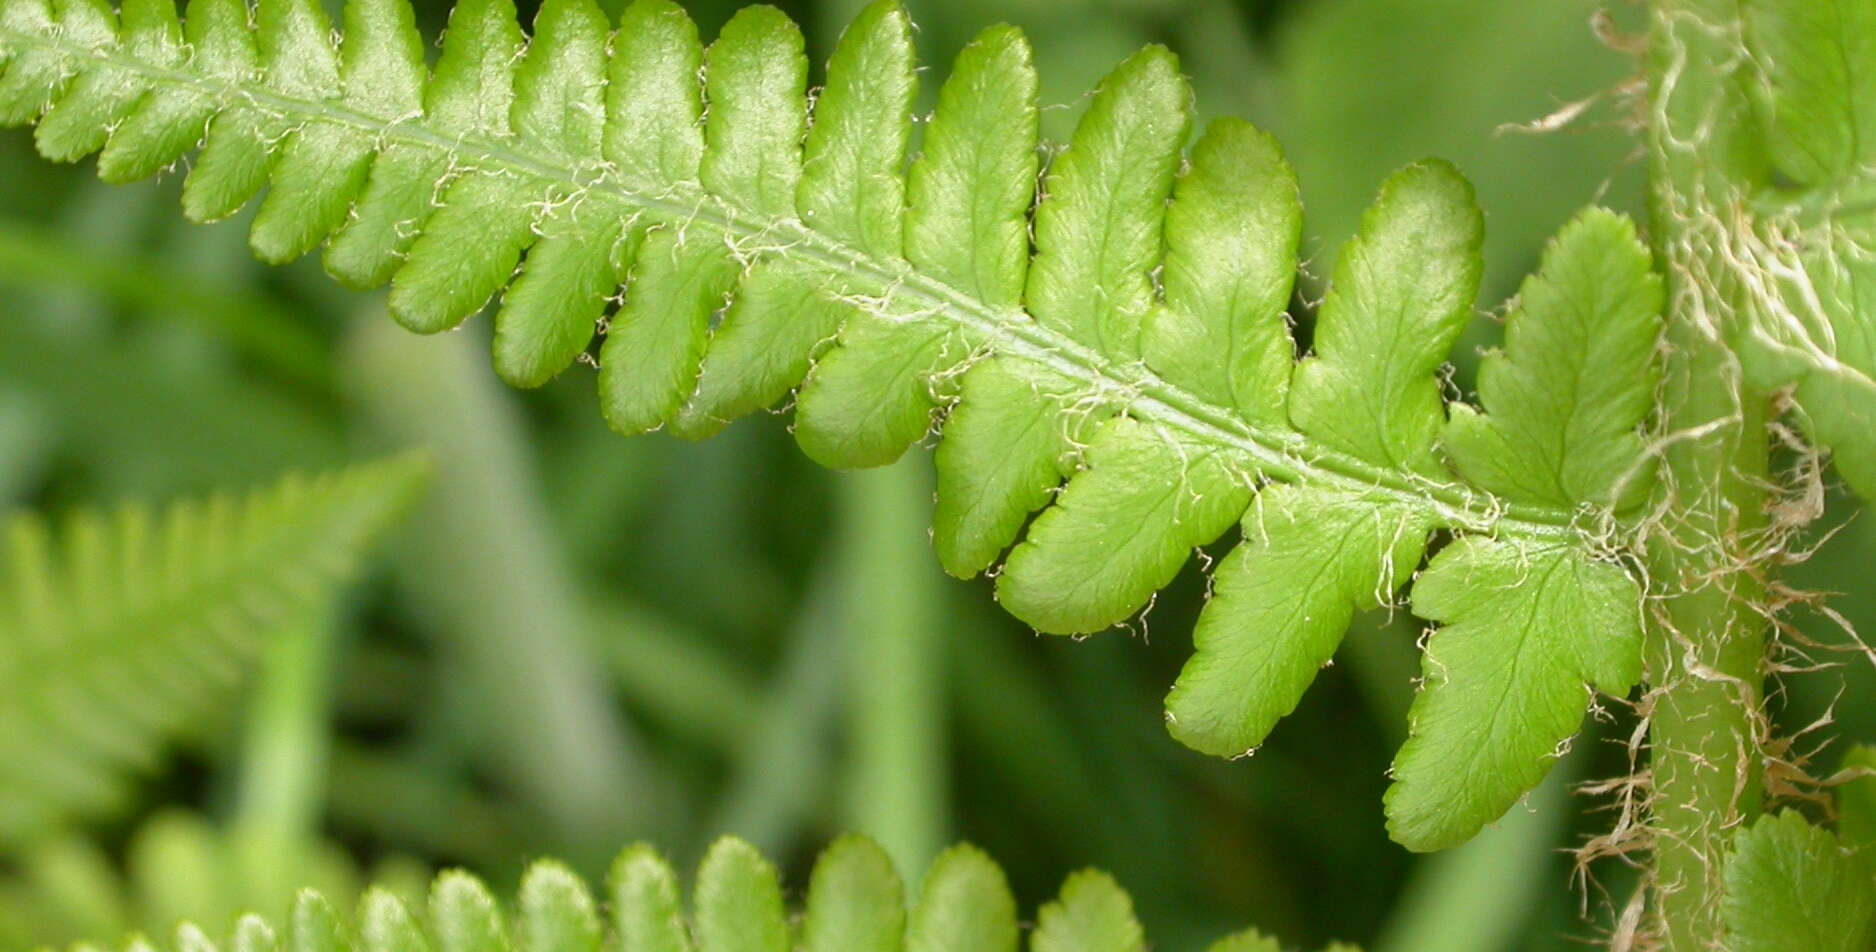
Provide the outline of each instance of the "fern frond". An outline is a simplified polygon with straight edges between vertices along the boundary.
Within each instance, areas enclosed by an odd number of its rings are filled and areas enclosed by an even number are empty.
[[[1138,613],[1199,547],[1242,525],[1167,711],[1174,734],[1199,750],[1235,756],[1256,747],[1332,653],[1356,608],[1393,602],[1436,531],[1489,538],[1542,565],[1556,553],[1588,569],[1552,578],[1615,580],[1545,598],[1542,612],[1590,603],[1618,629],[1594,632],[1563,618],[1538,635],[1520,620],[1534,608],[1513,589],[1467,610],[1466,640],[1505,660],[1536,636],[1559,661],[1530,672],[1537,697],[1629,688],[1637,584],[1619,564],[1628,536],[1620,510],[1650,485],[1637,430],[1650,409],[1657,302],[1647,254],[1624,221],[1595,211],[1565,231],[1512,323],[1510,350],[1487,381],[1484,415],[1446,408],[1437,373],[1477,298],[1482,220],[1467,182],[1443,162],[1416,163],[1389,180],[1339,261],[1307,355],[1299,363],[1286,320],[1301,228],[1295,178],[1272,139],[1239,120],[1214,121],[1187,152],[1192,95],[1170,51],[1149,46],[1105,79],[1038,191],[1037,79],[1021,33],[993,26],[962,52],[910,160],[916,80],[908,18],[890,1],[870,5],[842,35],[811,108],[801,34],[773,8],[744,9],[706,49],[686,15],[665,0],[639,0],[611,33],[591,0],[547,0],[526,37],[508,0],[462,0],[430,72],[403,0],[352,0],[338,46],[317,0],[260,0],[250,28],[245,0],[193,0],[185,23],[164,0],[131,0],[119,15],[98,0],[0,0],[0,118],[36,123],[42,152],[66,160],[100,148],[99,173],[113,180],[151,175],[202,142],[184,185],[185,212],[198,220],[227,215],[271,183],[251,233],[256,254],[277,262],[323,247],[327,270],[351,285],[389,284],[396,319],[420,333],[450,329],[496,297],[494,367],[514,385],[539,386],[599,344],[599,406],[615,430],[700,437],[797,389],[795,435],[809,456],[835,468],[885,464],[940,426],[934,544],[947,570],[968,577],[1003,561],[997,594],[1014,615],[1048,633],[1097,632]],[[1461,839],[1508,807],[1570,732],[1560,717],[1525,722],[1487,669],[1429,664],[1429,687],[1494,720],[1477,792],[1438,829],[1397,822],[1407,845],[1425,848]],[[1419,743],[1468,744],[1488,725],[1466,718],[1415,716]],[[1502,450],[1532,439],[1548,450],[1528,461]]]
[[[674,871],[654,849],[641,843],[623,851],[613,865],[600,902],[580,877],[554,860],[537,861],[524,873],[514,905],[500,904],[480,880],[462,871],[444,872],[433,881],[426,915],[414,914],[395,893],[379,887],[366,891],[359,903],[355,928],[347,928],[326,898],[312,890],[301,891],[287,922],[277,929],[261,916],[246,915],[233,927],[234,949],[294,952],[753,952],[1017,952],[1022,939],[1014,901],[1000,866],[972,846],[959,845],[938,855],[908,908],[903,881],[882,849],[862,836],[837,839],[815,862],[800,916],[788,909],[776,868],[747,843],[727,836],[714,844],[702,860],[687,910]],[[1071,875],[1057,899],[1042,908],[1024,946],[1034,952],[1144,952],[1144,940],[1129,897],[1108,875],[1090,870]],[[1218,941],[1210,952],[1277,952],[1276,942],[1249,931]],[[222,940],[187,922],[176,931],[178,952],[216,952]],[[504,907],[516,911],[512,926],[504,920]],[[134,937],[125,949],[151,947]]]
[[[310,478],[292,477],[267,490],[174,503],[160,510],[131,504],[107,513],[80,512],[54,531],[41,519],[27,514],[10,521],[0,553],[0,789],[0,843],[45,832],[63,820],[112,810],[125,793],[127,775],[150,766],[162,744],[222,700],[265,628],[318,599],[352,570],[365,546],[408,502],[420,482],[425,465],[417,458],[401,457]]]

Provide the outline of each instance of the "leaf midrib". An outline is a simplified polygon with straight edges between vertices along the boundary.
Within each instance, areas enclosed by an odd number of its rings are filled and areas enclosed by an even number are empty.
[[[289,95],[258,82],[237,82],[124,56],[121,47],[101,50],[51,36],[0,26],[0,35],[19,48],[35,46],[146,77],[155,85],[192,88],[221,103],[236,100],[294,118],[352,126],[382,146],[397,142],[430,147],[568,186],[575,192],[599,192],[669,222],[720,229],[731,247],[779,247],[828,271],[871,283],[890,306],[905,298],[913,307],[879,307],[874,316],[895,322],[929,318],[935,311],[993,343],[995,352],[1031,361],[1104,395],[1120,397],[1129,413],[1212,444],[1233,449],[1251,459],[1262,478],[1385,497],[1429,512],[1449,528],[1531,539],[1582,539],[1585,534],[1572,510],[1503,501],[1482,490],[1389,469],[1315,443],[1296,431],[1251,423],[1155,375],[1142,364],[1115,365],[1097,352],[1047,328],[1021,308],[995,308],[902,261],[882,261],[806,226],[797,219],[751,221],[691,181],[637,190],[615,168],[602,168],[597,178],[583,178],[580,170],[476,133],[459,136],[437,132],[409,119],[377,117],[334,100],[311,100]]]

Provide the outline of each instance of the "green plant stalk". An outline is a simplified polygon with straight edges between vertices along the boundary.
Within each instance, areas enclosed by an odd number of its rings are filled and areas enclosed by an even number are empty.
[[[1702,495],[1674,514],[1677,530],[1651,544],[1649,559],[1654,580],[1668,588],[1653,619],[1647,659],[1652,700],[1649,736],[1653,785],[1657,913],[1670,950],[1718,948],[1723,858],[1733,829],[1757,812],[1760,797],[1759,728],[1765,624],[1751,604],[1762,592],[1761,582],[1725,563],[1731,548],[1704,552],[1684,545],[1708,533],[1735,538],[1762,519],[1763,490],[1748,477],[1765,471],[1765,446],[1756,436],[1763,424],[1762,412],[1744,412],[1723,443],[1692,441],[1664,459],[1682,487],[1699,486]],[[1675,375],[1692,395],[1701,389],[1699,371],[1711,364],[1689,359],[1685,371]],[[1678,408],[1688,414],[1713,401],[1696,398],[1684,401]]]
[[[917,869],[927,865],[945,843],[946,777],[942,683],[943,579],[923,538],[931,489],[929,464],[922,454],[910,454],[892,466],[847,475],[840,481],[847,588],[842,608],[848,682],[847,727],[852,753],[846,778],[844,812],[851,827],[876,838],[902,869]]]
[[[317,845],[317,833],[324,803],[329,746],[330,678],[336,633],[334,605],[323,602],[287,620],[266,653],[260,676],[251,695],[231,841],[242,876],[252,887],[251,896],[290,896]]]
[[[333,606],[323,603],[287,621],[268,650],[251,699],[243,750],[235,828],[241,833],[276,845],[305,841],[315,831],[323,803],[328,745],[329,683],[335,635]]]
[[[1749,129],[1737,8],[1730,0],[1656,0],[1648,50],[1652,233],[1668,290],[1662,418],[1661,490],[1645,549],[1653,604],[1646,658],[1653,811],[1652,927],[1669,951],[1724,948],[1721,902],[1723,863],[1733,829],[1756,813],[1760,802],[1759,730],[1766,623],[1755,607],[1763,598],[1763,578],[1749,559],[1765,524],[1767,474],[1766,395],[1750,388],[1727,341],[1742,313],[1723,256],[1728,232],[1764,168]]]
[[[1703,551],[1686,545],[1702,537],[1735,539],[1761,522],[1764,490],[1750,479],[1765,472],[1762,412],[1754,408],[1720,431],[1721,440],[1690,441],[1667,454],[1664,461],[1683,490],[1696,487],[1701,495],[1671,515],[1678,525],[1649,546],[1652,579],[1667,588],[1652,620],[1647,660],[1652,698],[1649,734],[1653,788],[1657,913],[1670,950],[1718,948],[1722,863],[1732,830],[1757,812],[1760,796],[1759,727],[1765,623],[1751,605],[1763,593],[1760,581],[1726,562],[1732,547]],[[1714,401],[1697,397],[1708,361],[1673,359],[1686,367],[1675,374],[1685,397],[1669,420],[1691,415]]]

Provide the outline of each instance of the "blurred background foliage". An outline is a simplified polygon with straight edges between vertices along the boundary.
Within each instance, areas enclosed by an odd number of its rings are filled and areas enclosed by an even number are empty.
[[[1249,922],[1300,946],[1343,937],[1386,952],[1576,948],[1605,931],[1633,881],[1625,863],[1604,861],[1574,885],[1567,851],[1613,823],[1571,784],[1627,772],[1631,711],[1594,722],[1549,783],[1493,830],[1454,854],[1414,858],[1385,839],[1379,801],[1417,671],[1418,624],[1403,614],[1363,621],[1299,709],[1250,760],[1219,762],[1180,748],[1159,726],[1160,698],[1182,661],[1205,581],[1194,567],[1134,629],[1078,642],[1037,638],[994,608],[988,584],[945,579],[926,545],[931,486],[923,451],[879,472],[828,474],[795,453],[782,417],[758,417],[705,444],[612,437],[595,411],[591,370],[579,366],[537,393],[505,390],[488,370],[485,325],[427,340],[394,328],[376,296],[342,292],[309,261],[270,271],[250,261],[243,221],[188,227],[174,211],[179,178],[123,189],[34,158],[27,133],[7,131],[0,151],[0,506],[59,511],[78,503],[252,484],[284,469],[324,467],[386,447],[428,446],[437,467],[426,501],[342,602],[276,632],[245,696],[175,744],[121,815],[0,848],[0,949],[167,930],[183,915],[223,928],[238,908],[280,913],[292,886],[315,883],[342,897],[367,875],[413,891],[428,869],[459,864],[507,880],[530,858],[556,853],[592,876],[627,839],[648,838],[686,866],[717,833],[737,833],[799,867],[837,830],[871,832],[910,870],[962,837],[1000,857],[1029,908],[1075,867],[1101,865],[1129,887],[1159,948],[1179,952]],[[1001,19],[1027,27],[1043,73],[1048,136],[1065,139],[1092,83],[1138,44],[1163,41],[1182,56],[1204,114],[1239,113],[1279,134],[1304,182],[1311,275],[1319,276],[1387,171],[1427,154],[1453,159],[1476,183],[1488,220],[1487,279],[1473,343],[1496,339],[1492,314],[1571,210],[1592,200],[1639,213],[1640,171],[1631,128],[1635,8],[1562,0],[907,0],[919,25],[929,99],[949,59],[980,27]],[[1787,732],[1831,716],[1854,739],[1876,740],[1870,667],[1821,616],[1793,619],[1835,669],[1788,679],[1775,700]],[[1851,624],[1876,621],[1867,579],[1876,537],[1844,498],[1796,583],[1850,594],[1832,603]],[[859,0],[786,2],[821,58]],[[1593,97],[1577,121],[1541,134],[1503,130]],[[734,0],[687,0],[707,38],[730,15]],[[1808,734],[1792,747],[1825,773],[1837,757]],[[419,0],[419,18],[434,35],[447,13],[442,0]],[[1306,281],[1294,311],[1304,316],[1320,286]]]

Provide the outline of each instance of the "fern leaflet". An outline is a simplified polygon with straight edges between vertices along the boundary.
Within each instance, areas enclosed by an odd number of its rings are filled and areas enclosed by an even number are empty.
[[[1477,298],[1482,220],[1467,182],[1443,162],[1416,163],[1389,179],[1336,266],[1309,353],[1299,363],[1286,321],[1301,228],[1295,178],[1272,139],[1237,119],[1213,122],[1187,153],[1192,95],[1170,52],[1149,46],[1105,79],[1038,192],[1037,81],[1022,34],[993,26],[962,52],[910,159],[916,78],[907,16],[890,1],[869,5],[842,35],[811,110],[801,34],[771,7],[742,10],[707,48],[677,6],[639,0],[612,31],[591,0],[547,0],[526,37],[508,0],[462,0],[430,71],[403,0],[352,0],[338,46],[317,0],[260,0],[250,28],[246,0],[193,0],[184,22],[165,0],[0,0],[0,119],[34,123],[45,155],[69,160],[99,149],[99,174],[116,181],[153,175],[201,143],[184,186],[186,215],[224,217],[269,185],[252,228],[255,253],[280,262],[323,247],[326,268],[349,285],[391,284],[392,313],[416,332],[446,331],[496,297],[494,367],[511,384],[539,385],[597,346],[599,406],[615,430],[700,437],[797,389],[795,435],[808,455],[835,468],[885,464],[940,425],[934,543],[947,570],[968,577],[1003,561],[997,594],[1012,613],[1044,632],[1092,633],[1136,614],[1199,547],[1242,525],[1167,708],[1173,734],[1197,749],[1234,756],[1256,747],[1333,652],[1356,607],[1392,603],[1438,532],[1494,540],[1483,573],[1499,584],[1466,606],[1430,598],[1467,652],[1502,661],[1529,649],[1545,659],[1508,691],[1488,664],[1428,662],[1430,685],[1390,803],[1402,842],[1425,849],[1460,841],[1515,802],[1573,730],[1587,684],[1622,694],[1635,679],[1638,585],[1620,562],[1628,537],[1621,510],[1650,488],[1638,429],[1649,411],[1658,302],[1647,255],[1624,220],[1592,210],[1564,231],[1511,321],[1509,351],[1487,380],[1484,413],[1446,406],[1436,374]],[[1419,811],[1443,795],[1412,768],[1415,752],[1470,744],[1485,733],[1467,795],[1428,820]],[[1503,582],[1512,563],[1548,579],[1539,599]],[[1547,452],[1527,458],[1504,450],[1535,439]],[[1540,698],[1544,718],[1517,714]]]
[[[1813,825],[1794,809],[1759,818],[1735,835],[1724,872],[1726,888],[1724,906],[1729,946],[1747,952],[1798,952],[1802,950],[1866,950],[1876,933],[1876,837],[1876,748],[1861,746],[1846,752],[1835,793],[1836,832]]]

